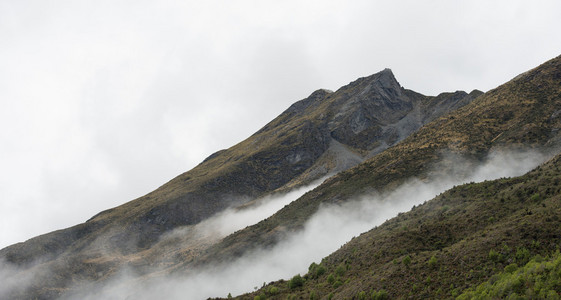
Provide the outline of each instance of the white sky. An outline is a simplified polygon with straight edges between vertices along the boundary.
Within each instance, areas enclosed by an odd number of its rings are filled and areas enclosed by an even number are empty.
[[[213,152],[231,146],[249,136],[292,104],[319,88],[336,89],[360,77],[391,67],[402,86],[429,95],[447,91],[480,89],[486,91],[561,53],[561,1],[555,1],[248,1],[125,1],[115,0],[77,1],[30,1],[0,0],[0,248],[33,236],[80,223],[100,211],[144,195],[179,174],[190,169]]]

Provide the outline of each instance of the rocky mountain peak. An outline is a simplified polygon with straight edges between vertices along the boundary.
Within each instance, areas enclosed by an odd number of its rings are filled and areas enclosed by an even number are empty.
[[[374,105],[386,107],[398,105],[409,102],[409,99],[403,93],[403,89],[395,77],[391,69],[388,68],[369,76],[361,78],[349,84],[346,88],[347,92],[350,92],[354,95],[349,98],[351,106],[356,102],[373,102]]]
[[[375,82],[379,83],[382,87],[389,88],[394,88],[396,87],[401,88],[400,84],[399,84],[394,75],[391,69],[387,68],[386,68],[370,77],[374,77],[375,81]]]
[[[377,89],[377,90],[384,89],[401,90],[401,86],[395,77],[391,69],[387,68],[381,71],[366,77],[357,80],[361,86]]]

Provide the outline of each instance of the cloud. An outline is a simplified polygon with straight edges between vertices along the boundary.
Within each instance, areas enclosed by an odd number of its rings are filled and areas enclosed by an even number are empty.
[[[195,230],[199,231],[201,235],[215,235],[221,238],[233,233],[236,231],[257,223],[269,217],[284,207],[319,185],[324,179],[320,179],[313,184],[299,188],[284,194],[268,196],[261,199],[257,199],[258,202],[241,208],[231,208],[221,212],[197,224]]]
[[[174,244],[175,249],[180,249],[183,247],[191,247],[201,242],[206,244],[215,242],[237,231],[257,223],[269,217],[284,207],[319,185],[325,179],[319,179],[309,185],[295,189],[287,193],[278,193],[252,200],[233,199],[228,202],[236,204],[194,225],[177,228],[161,237],[159,242],[154,248],[158,249],[158,245],[165,245]]]
[[[458,172],[454,175],[441,173],[423,181],[414,178],[394,190],[384,194],[368,194],[340,205],[325,205],[307,221],[303,230],[293,233],[272,248],[255,250],[232,262],[207,266],[203,269],[195,270],[185,277],[179,276],[164,276],[156,279],[135,281],[135,275],[127,270],[104,286],[97,285],[89,292],[72,295],[76,299],[118,298],[133,297],[139,299],[152,299],[158,297],[169,299],[204,299],[210,297],[224,297],[229,293],[236,295],[251,291],[260,287],[265,283],[283,278],[287,279],[298,273],[305,274],[309,265],[313,262],[319,262],[324,257],[335,251],[352,238],[378,225],[402,212],[408,211],[413,207],[431,199],[455,185],[473,181],[480,181],[522,175],[546,160],[550,156],[536,151],[518,151],[496,150],[481,164],[461,157],[450,155],[446,157],[445,165],[453,165],[455,169],[467,170],[467,172]],[[230,212],[221,221],[237,223]],[[219,216],[208,224],[222,224]],[[245,218],[246,214],[242,213],[234,216]],[[230,233],[241,225],[224,232]],[[262,216],[270,215],[268,209],[266,214],[258,214]]]

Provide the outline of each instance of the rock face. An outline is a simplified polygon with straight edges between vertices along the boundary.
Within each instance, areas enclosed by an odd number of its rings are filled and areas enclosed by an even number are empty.
[[[381,72],[366,78],[360,79],[351,84],[352,89],[358,91],[349,95],[348,99],[341,97],[336,103],[338,107],[335,111],[335,115],[329,123],[329,127],[332,137],[342,143],[361,150],[370,150],[382,141],[393,145],[399,138],[382,127],[397,123],[413,110],[416,98],[408,97],[395,79],[391,70],[386,69]]]
[[[468,94],[464,92],[446,93],[434,97],[426,96],[402,88],[389,68],[378,73],[355,81],[335,91],[317,90],[308,97],[295,103],[284,112],[249,138],[230,148],[211,155],[195,168],[177,177],[145,196],[100,213],[86,222],[67,229],[56,231],[0,250],[0,259],[23,269],[21,277],[28,272],[47,275],[35,280],[41,283],[9,294],[13,298],[51,298],[67,291],[71,282],[104,280],[121,266],[134,260],[138,261],[156,244],[162,235],[174,229],[192,226],[229,207],[240,205],[273,192],[286,191],[307,184],[316,179],[348,169],[404,139],[428,122],[469,103],[481,93],[477,91]],[[181,247],[202,248],[183,239]],[[56,274],[45,272],[55,266]],[[181,263],[180,258],[174,258],[174,263]]]

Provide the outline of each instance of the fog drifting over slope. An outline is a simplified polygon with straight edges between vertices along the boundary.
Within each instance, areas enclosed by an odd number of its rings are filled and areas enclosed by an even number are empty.
[[[217,214],[207,220],[197,224],[197,230],[201,231],[201,234],[210,235],[226,236],[236,231],[257,223],[262,220],[268,218],[286,205],[299,198],[307,192],[312,190],[318,186],[324,180],[322,178],[311,185],[302,187],[284,194],[268,196],[262,199],[257,200],[258,202],[250,206],[242,208],[231,208]]]
[[[293,201],[299,198],[307,192],[312,190],[318,186],[324,179],[320,179],[307,186],[301,187],[284,194],[275,194],[256,199],[240,206],[234,206],[218,213],[203,221],[193,226],[180,227],[164,235],[160,240],[161,243],[171,243],[183,240],[189,243],[193,244],[196,240],[210,242],[216,241],[244,228],[255,224],[269,217]],[[177,245],[178,249],[182,245]]]
[[[304,230],[295,233],[269,250],[255,250],[230,263],[206,268],[198,271],[187,277],[167,277],[147,284],[131,285],[131,275],[124,272],[122,276],[114,280],[100,292],[90,295],[90,299],[105,298],[124,298],[131,295],[138,299],[164,298],[169,299],[205,299],[209,297],[224,297],[230,293],[236,295],[251,291],[267,282],[290,277],[298,273],[305,274],[310,263],[317,262],[337,249],[352,238],[378,225],[402,212],[408,211],[414,205],[419,205],[456,185],[473,181],[477,182],[505,177],[512,177],[522,175],[546,160],[547,156],[536,152],[511,152],[493,152],[482,165],[473,167],[473,163],[458,157],[448,156],[444,164],[454,165],[454,170],[471,170],[467,176],[449,176],[441,174],[427,182],[412,179],[392,192],[381,195],[368,195],[342,205],[323,206],[306,224]],[[236,214],[227,214],[227,218],[233,218]]]

